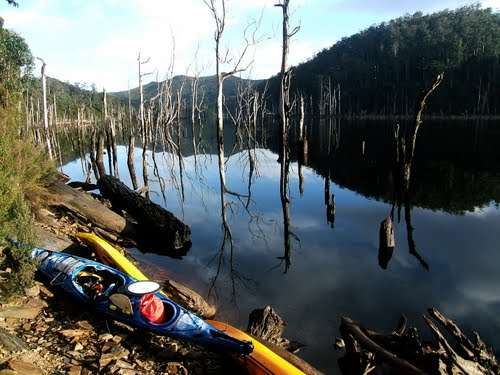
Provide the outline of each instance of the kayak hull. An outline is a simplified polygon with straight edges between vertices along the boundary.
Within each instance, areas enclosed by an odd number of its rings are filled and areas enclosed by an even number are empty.
[[[241,354],[249,354],[253,349],[252,345],[247,342],[236,340],[226,335],[194,314],[188,311],[171,300],[161,293],[157,292],[153,293],[164,304],[165,310],[169,312],[161,323],[152,323],[143,316],[139,308],[141,296],[131,294],[127,294],[132,307],[132,314],[125,314],[114,308],[109,298],[93,300],[85,293],[82,287],[76,280],[78,275],[84,270],[91,269],[101,273],[108,273],[113,276],[116,286],[120,286],[122,292],[129,284],[139,281],[125,273],[103,264],[69,254],[53,252],[45,249],[34,248],[31,255],[38,264],[38,271],[54,285],[59,287],[77,302],[92,307],[96,312],[104,315],[109,318],[162,335],[188,341],[215,350]]]

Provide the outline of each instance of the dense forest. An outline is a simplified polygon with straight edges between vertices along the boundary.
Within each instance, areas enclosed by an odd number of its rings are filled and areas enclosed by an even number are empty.
[[[497,99],[500,94],[500,14],[473,5],[452,11],[446,10],[428,15],[417,13],[399,18],[370,28],[340,41],[331,47],[320,52],[314,58],[294,68],[293,90],[312,100],[314,113],[352,115],[408,115],[412,113],[417,99],[423,89],[429,86],[438,73],[444,72],[445,80],[429,105],[429,113],[437,115],[500,115],[500,105]],[[277,98],[279,80],[277,76],[272,78],[271,90]]]

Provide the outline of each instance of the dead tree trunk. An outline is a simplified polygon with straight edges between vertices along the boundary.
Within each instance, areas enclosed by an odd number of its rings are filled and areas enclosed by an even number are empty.
[[[125,210],[129,214],[136,219],[139,224],[142,233],[146,236],[151,236],[150,240],[154,240],[155,243],[162,243],[170,247],[175,250],[185,249],[190,246],[190,228],[179,220],[171,213],[148,199],[133,191],[120,181],[112,176],[104,176],[99,179],[98,184],[101,194],[111,201],[115,209]]]
[[[48,154],[50,159],[53,159],[53,155],[51,143],[50,138],[50,134],[48,116],[47,99],[46,76],[45,72],[46,64],[44,60],[38,57],[42,64],[41,71],[42,88],[43,102],[43,106],[44,126],[46,142]]]

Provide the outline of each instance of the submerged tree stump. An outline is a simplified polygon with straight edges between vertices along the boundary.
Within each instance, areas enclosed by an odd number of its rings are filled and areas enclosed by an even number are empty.
[[[191,244],[190,239],[190,228],[171,213],[157,204],[142,196],[129,188],[118,179],[112,176],[107,175],[102,177],[98,180],[97,184],[102,195],[111,201],[113,208],[126,211],[130,215],[137,220],[141,235],[148,242],[166,245],[170,248],[176,250],[188,248]]]
[[[298,351],[304,345],[295,341],[291,341],[283,337],[285,322],[276,312],[271,306],[266,306],[265,308],[253,310],[250,314],[247,330],[249,334],[257,339],[277,354],[305,373],[313,375],[320,375],[322,373],[293,353]]]
[[[381,222],[379,232],[379,249],[378,258],[379,264],[381,268],[386,269],[391,258],[395,247],[395,239],[393,222],[391,216],[389,216]]]

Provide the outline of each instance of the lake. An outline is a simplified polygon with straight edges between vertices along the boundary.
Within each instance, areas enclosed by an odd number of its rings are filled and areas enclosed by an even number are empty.
[[[245,142],[238,142],[231,127],[226,125],[226,179],[229,190],[243,194],[239,197],[226,194],[228,224],[232,233],[233,247],[227,241],[221,251],[224,234],[222,224],[214,124],[195,129],[195,148],[190,124],[181,135],[181,160],[176,155],[155,149],[156,169],[148,150],[150,198],[169,210],[192,228],[192,248],[180,259],[168,257],[159,251],[143,253],[136,249],[129,250],[145,268],[186,283],[205,296],[209,294],[219,309],[218,318],[246,329],[248,314],[256,308],[272,305],[287,322],[285,336],[306,344],[299,355],[321,370],[332,374],[337,368],[338,354],[333,346],[342,316],[348,316],[372,328],[389,332],[395,327],[400,315],[405,314],[413,325],[426,332],[422,317],[428,307],[435,306],[460,324],[466,331],[477,330],[489,345],[500,347],[500,188],[500,122],[425,121],[419,134],[412,176],[410,226],[403,207],[398,222],[398,208],[394,212],[396,248],[385,269],[379,263],[379,225],[391,211],[393,197],[394,121],[310,120],[308,128],[308,154],[302,165],[298,164],[296,143],[292,142],[289,181],[289,249],[285,245],[284,221],[279,189],[280,169],[276,126],[266,126],[258,131],[256,146],[249,151]],[[77,152],[66,149],[62,170],[74,180],[85,180],[85,175]],[[126,161],[127,147],[119,144],[119,176],[131,187]],[[139,143],[134,154],[137,175],[142,177],[142,149]],[[410,252],[409,241],[414,241],[417,251]],[[335,202],[334,216],[331,205],[331,193]]]

